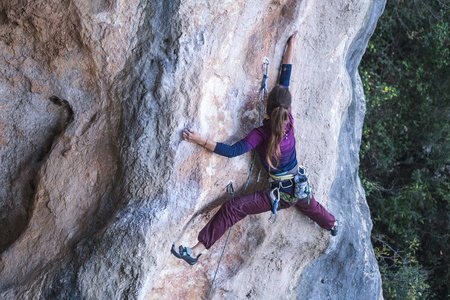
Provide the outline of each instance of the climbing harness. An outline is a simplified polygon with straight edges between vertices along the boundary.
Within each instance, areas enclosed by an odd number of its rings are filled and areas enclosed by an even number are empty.
[[[308,206],[310,203],[310,195],[311,193],[309,181],[304,167],[296,165],[293,169],[283,173],[275,175],[269,173],[269,187],[270,193],[269,193],[272,205],[272,213],[269,218],[269,222],[274,223],[276,222],[277,212],[280,208],[279,207],[279,201],[282,200],[286,202],[296,202],[300,199],[308,198]],[[287,194],[280,194],[280,189],[286,189],[291,187],[294,186],[292,196],[289,197]],[[277,196],[274,196],[276,192]]]
[[[260,103],[259,120],[259,126],[263,125],[262,124],[262,114],[264,102],[268,98],[267,84],[269,64],[270,63],[269,59],[265,56],[263,63],[263,81],[260,92],[259,99]],[[231,226],[229,230],[227,238],[217,267],[207,298],[209,300],[222,259],[225,252],[226,248],[233,226]],[[245,194],[252,176],[255,164],[256,158],[256,153],[255,151],[246,184],[241,194],[241,195]],[[233,199],[234,197],[234,189],[231,181],[226,187],[226,191],[230,194]],[[260,169],[257,180],[259,182],[260,177],[261,173]]]

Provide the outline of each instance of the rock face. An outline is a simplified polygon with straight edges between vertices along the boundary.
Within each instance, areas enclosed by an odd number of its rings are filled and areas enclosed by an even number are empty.
[[[255,1],[223,1],[51,0],[29,1],[0,2],[0,148],[0,299],[206,299],[225,240],[224,236],[192,267],[170,256],[171,243],[194,244],[198,232],[222,203],[228,199],[224,189],[231,179],[238,195],[244,188],[252,159],[251,153],[232,159],[222,157],[181,140],[181,129],[190,127],[215,140],[232,143],[245,136],[259,121],[259,97],[265,57],[270,60],[268,85],[274,87],[286,41],[295,28],[299,30],[291,83],[298,159],[308,170],[316,198],[341,220],[340,234],[334,239],[293,208],[280,212],[276,225],[268,223],[269,213],[250,217],[235,225],[211,296],[216,299],[381,299],[381,280],[370,242],[371,223],[365,197],[357,175],[359,147],[364,110],[362,87],[356,69],[385,1]],[[250,191],[264,187],[256,178],[261,167],[257,164],[250,180]]]

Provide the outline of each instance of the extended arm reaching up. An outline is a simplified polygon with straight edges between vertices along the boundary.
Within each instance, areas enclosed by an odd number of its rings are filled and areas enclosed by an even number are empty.
[[[291,36],[289,39],[287,43],[287,47],[283,58],[282,64],[292,64],[293,50],[297,37],[298,31],[295,31]]]
[[[283,58],[282,62],[282,66],[279,81],[279,85],[286,86],[284,87],[289,87],[290,82],[290,78],[292,66],[293,48],[294,48],[297,36],[297,31],[295,31],[288,40],[286,49]]]

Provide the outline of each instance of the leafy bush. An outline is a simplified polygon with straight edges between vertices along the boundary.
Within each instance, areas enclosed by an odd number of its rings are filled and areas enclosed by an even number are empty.
[[[387,2],[385,11],[369,44],[360,66],[360,72],[365,91],[367,111],[360,154],[361,164],[360,176],[364,185],[374,224],[373,242],[384,281],[383,285],[384,295],[386,299],[423,299],[427,298],[444,299],[450,296],[448,285],[450,281],[449,257],[450,223],[450,152],[449,137],[450,133],[449,44],[449,3],[441,0],[427,2],[414,0],[410,1],[394,0]]]
[[[429,285],[426,283],[427,275],[420,264],[419,265],[415,257],[415,253],[419,246],[417,239],[413,239],[407,249],[399,251],[393,249],[380,237],[372,237],[381,247],[374,247],[374,250],[379,262],[380,272],[382,273],[383,289],[388,299],[422,299],[429,296]]]

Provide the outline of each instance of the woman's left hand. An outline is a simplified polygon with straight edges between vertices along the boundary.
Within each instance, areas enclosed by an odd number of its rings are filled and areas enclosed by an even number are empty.
[[[206,139],[203,139],[200,135],[199,133],[189,129],[184,129],[183,132],[183,139],[189,142],[194,143],[201,144],[202,142],[204,143]]]
[[[289,38],[287,43],[291,45],[292,46],[294,45],[296,40],[297,40],[298,34],[298,30],[295,30],[294,32]]]

